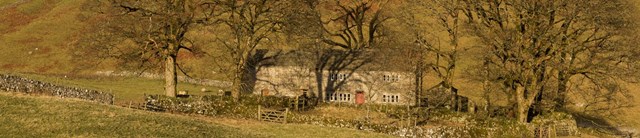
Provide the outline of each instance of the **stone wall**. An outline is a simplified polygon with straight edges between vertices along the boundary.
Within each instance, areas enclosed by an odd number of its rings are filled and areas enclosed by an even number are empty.
[[[109,93],[86,89],[70,87],[60,86],[48,83],[15,76],[0,74],[0,90],[5,91],[14,92],[18,92],[30,94],[42,94],[46,95],[57,96],[65,98],[76,98],[86,100],[93,101],[106,104],[113,104],[114,99],[113,95]]]
[[[161,74],[157,74],[145,72],[141,73],[138,73],[126,71],[117,72],[113,71],[98,71],[94,74],[96,75],[105,76],[128,77],[140,77],[152,79],[162,79],[165,77]],[[184,76],[178,76],[178,81],[183,82],[208,86],[212,86],[216,87],[225,88],[231,87],[232,83],[232,82],[216,80],[204,79],[192,78]]]

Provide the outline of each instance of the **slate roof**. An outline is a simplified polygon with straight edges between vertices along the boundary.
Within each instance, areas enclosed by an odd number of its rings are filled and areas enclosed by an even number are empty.
[[[412,59],[401,52],[391,52],[371,50],[359,53],[351,53],[354,54],[360,54],[357,59],[352,56],[345,57],[348,51],[341,50],[324,50],[321,52],[310,50],[258,50],[265,53],[265,57],[270,57],[259,64],[266,67],[273,66],[306,66],[310,68],[315,68],[315,61],[320,58],[327,59],[326,68],[332,65],[338,65],[342,61],[340,65],[347,65],[346,68],[356,68],[359,63],[366,62],[366,64],[358,68],[359,71],[381,71],[404,72],[413,72],[413,66],[411,65]],[[343,59],[345,60],[338,60]]]

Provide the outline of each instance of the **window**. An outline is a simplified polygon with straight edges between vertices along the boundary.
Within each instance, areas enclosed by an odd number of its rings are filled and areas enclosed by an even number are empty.
[[[383,81],[388,82],[395,82],[399,81],[399,75],[383,75]]]
[[[335,93],[331,96],[330,101],[337,102],[350,102],[352,98],[351,94],[347,93]]]
[[[397,95],[385,95],[387,94],[383,95],[382,99],[383,103],[398,103],[399,101],[399,96]]]
[[[329,79],[332,80],[336,80],[341,81],[346,79],[348,75],[346,74],[330,74]]]

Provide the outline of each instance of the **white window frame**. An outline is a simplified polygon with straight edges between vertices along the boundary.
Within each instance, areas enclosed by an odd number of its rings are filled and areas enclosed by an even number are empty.
[[[330,99],[331,102],[351,102],[353,98],[352,94],[350,93],[336,93],[332,94],[332,95]]]
[[[332,80],[336,80],[341,81],[346,80],[347,76],[348,76],[347,74],[339,73],[336,74],[332,73],[333,74],[329,74],[329,79]]]
[[[399,103],[400,101],[399,102],[400,98],[399,95],[395,94],[383,94],[382,97],[382,102],[385,103]]]
[[[383,74],[383,81],[386,82],[398,82],[400,80],[400,76],[398,75],[389,75],[385,74],[384,76]]]

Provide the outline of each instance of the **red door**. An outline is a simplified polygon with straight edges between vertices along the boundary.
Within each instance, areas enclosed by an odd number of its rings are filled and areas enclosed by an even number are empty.
[[[269,94],[269,89],[262,89],[261,94],[262,92],[262,96],[268,96]]]
[[[357,91],[356,94],[356,104],[360,104],[358,105],[364,104],[365,100],[364,92],[362,91]]]

